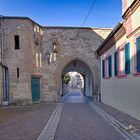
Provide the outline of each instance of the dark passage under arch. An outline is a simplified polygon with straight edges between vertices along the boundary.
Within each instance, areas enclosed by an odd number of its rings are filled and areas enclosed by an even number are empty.
[[[93,76],[91,71],[89,67],[83,62],[77,59],[75,60],[74,60],[67,65],[64,69],[62,73],[62,81],[63,81],[64,75],[66,75],[68,72],[75,71],[79,73],[83,76],[84,80],[84,89],[83,93],[84,95],[92,97],[93,95],[93,90],[94,92],[93,87]],[[62,82],[62,83],[62,92],[64,87],[63,82]],[[64,94],[64,92],[61,93]]]

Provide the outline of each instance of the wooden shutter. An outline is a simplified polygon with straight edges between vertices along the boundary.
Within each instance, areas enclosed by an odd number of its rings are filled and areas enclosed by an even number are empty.
[[[125,46],[125,74],[129,74],[130,72],[130,43],[127,43]]]
[[[105,76],[105,60],[103,60],[102,63],[102,78],[106,77]]]
[[[109,69],[109,77],[112,77],[112,57],[110,55],[108,59],[109,64],[108,67],[109,65],[108,71]]]
[[[136,40],[136,66],[137,72],[140,72],[140,38],[139,36]]]
[[[118,74],[118,52],[117,50],[114,54],[114,73],[116,77]]]

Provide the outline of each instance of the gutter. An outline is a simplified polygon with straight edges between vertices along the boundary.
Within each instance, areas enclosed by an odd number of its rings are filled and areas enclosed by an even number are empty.
[[[100,51],[104,46],[110,39],[118,30],[121,26],[122,26],[123,22],[119,22],[114,28],[108,36],[102,43],[95,51],[97,54],[98,56]]]

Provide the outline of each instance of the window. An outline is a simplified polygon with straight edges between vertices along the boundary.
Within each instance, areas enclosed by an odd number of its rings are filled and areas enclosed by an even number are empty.
[[[120,47],[114,54],[114,66],[115,76],[121,76],[126,75],[130,73],[130,43],[126,43],[126,44]]]
[[[40,67],[42,67],[42,56],[40,52]]]
[[[40,66],[39,65],[39,60],[38,62],[39,57],[37,52],[36,54],[36,67]]]
[[[102,77],[105,78],[105,60],[103,60],[102,63]]]
[[[42,67],[42,54],[40,53],[36,53],[35,57],[36,67]]]
[[[54,53],[54,61],[56,61],[56,53]]]
[[[119,48],[118,52],[119,51],[118,55],[119,59],[119,73],[117,74],[122,75],[126,74],[125,73],[125,50],[124,46],[120,48]]]
[[[102,61],[102,77],[104,78],[108,78],[112,77],[112,56],[110,56],[106,58]]]
[[[17,68],[17,78],[19,78],[19,68]]]
[[[20,49],[19,39],[19,35],[15,35],[14,37],[15,41],[15,49]]]
[[[53,62],[52,61],[52,53],[50,53],[49,63]]]
[[[137,39],[136,37],[136,72],[139,73],[140,73],[140,35]]]

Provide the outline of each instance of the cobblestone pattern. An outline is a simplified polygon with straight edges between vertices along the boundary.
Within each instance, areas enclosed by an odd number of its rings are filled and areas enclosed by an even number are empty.
[[[64,106],[63,110],[59,123],[57,131],[56,130],[55,140],[124,140],[124,139],[121,134],[117,131],[106,121],[94,110],[87,104],[89,103],[65,103]]]
[[[52,115],[45,126],[40,134],[37,139],[38,140],[53,140],[55,135],[55,134],[59,121],[63,107],[63,104],[61,103],[59,103],[56,108]]]
[[[113,117],[119,121],[126,126],[132,125],[133,126],[137,129],[136,130],[135,132],[140,135],[140,121],[130,116],[129,115],[122,112],[114,108],[103,103],[95,102],[95,104],[105,111]]]
[[[90,103],[91,107],[95,110],[107,121],[115,128],[116,128],[116,131],[117,129],[120,133],[121,134],[127,139],[125,140],[140,140],[140,136],[138,135],[134,132],[126,128],[128,127],[124,126],[125,125],[119,122],[119,121],[115,119],[107,113],[101,109],[93,103]]]
[[[38,136],[41,131],[50,117],[54,110],[56,106],[56,104],[37,104],[35,105],[23,107],[12,107],[0,108],[0,140],[33,140],[37,139]]]

